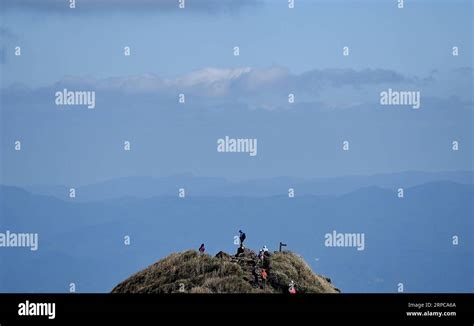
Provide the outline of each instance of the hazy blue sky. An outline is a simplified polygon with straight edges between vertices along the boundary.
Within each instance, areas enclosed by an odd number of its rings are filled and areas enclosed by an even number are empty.
[[[172,76],[209,66],[226,68],[243,66],[264,67],[271,65],[284,66],[297,73],[317,68],[341,67],[352,68],[383,68],[418,75],[440,67],[447,69],[472,64],[472,3],[468,1],[406,1],[404,10],[398,10],[396,0],[360,1],[319,1],[297,0],[295,9],[289,11],[285,0],[257,2],[253,5],[231,7],[216,11],[192,10],[200,1],[188,0],[189,10],[167,10],[162,6],[151,6],[149,1],[129,1],[130,5],[115,6],[111,4],[103,7],[78,0],[77,8],[73,10],[67,8],[47,11],[48,3],[63,4],[67,1],[29,1],[42,4],[30,5],[37,10],[5,10],[3,19],[4,27],[12,34],[5,40],[7,64],[2,67],[4,84],[19,82],[34,86],[48,85],[67,75],[88,75],[100,77],[145,73],[154,73],[164,76]],[[23,56],[15,61],[11,46],[22,44]],[[452,61],[450,50],[455,44],[461,48],[461,55]],[[126,59],[121,51],[126,44],[132,47],[132,56]],[[348,57],[341,56],[341,47],[348,45],[352,54]],[[241,46],[241,56],[237,58],[231,54],[234,45]],[[8,3],[22,1],[6,0],[6,8],[18,8]],[[212,8],[213,2],[206,4]]]
[[[104,1],[78,0],[74,10],[64,7],[65,1],[3,0],[0,64],[2,88],[2,147],[3,181],[13,184],[55,183],[86,183],[127,175],[166,175],[186,172],[235,178],[271,177],[280,175],[313,176],[378,173],[411,170],[437,171],[473,168],[472,50],[473,36],[473,7],[471,1],[405,1],[405,9],[398,9],[395,0],[361,1],[296,1],[295,9],[287,9],[287,1],[187,1],[187,8],[179,11],[175,0]],[[64,88],[97,91],[97,106],[94,111],[81,108],[63,109],[54,105],[54,93]],[[422,110],[378,106],[379,92],[388,88],[422,91]],[[216,152],[216,138],[227,136],[259,138],[259,155],[253,158],[240,154],[220,154]],[[449,147],[454,139],[461,141],[462,150],[453,154]],[[186,106],[179,106],[177,96],[182,91],[188,95]],[[286,101],[288,92],[296,93],[296,103],[290,107]],[[341,151],[342,140],[351,140],[351,150],[346,153]],[[124,154],[122,146],[124,140],[132,141],[132,151]],[[13,142],[22,139],[22,153],[13,151]],[[131,57],[123,56],[123,46],[131,46]],[[14,57],[14,46],[22,47],[22,56]],[[350,46],[350,56],[342,56],[342,46]],[[452,57],[452,46],[459,46],[460,56]],[[233,56],[233,46],[240,46],[240,57]]]

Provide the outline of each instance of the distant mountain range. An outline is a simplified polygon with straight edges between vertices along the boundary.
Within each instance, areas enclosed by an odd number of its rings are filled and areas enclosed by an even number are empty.
[[[252,197],[257,191],[246,183],[246,194],[221,196],[194,196],[193,187],[185,199],[166,195],[147,198],[121,198],[89,202],[62,200],[49,195],[38,195],[16,187],[0,186],[1,219],[0,232],[37,232],[39,236],[39,250],[33,251],[23,248],[0,248],[0,292],[68,292],[73,282],[78,292],[108,292],[123,279],[170,253],[196,248],[202,243],[206,244],[207,252],[214,254],[221,250],[235,252],[234,237],[239,229],[246,231],[249,248],[260,248],[266,244],[270,250],[277,250],[280,240],[288,245],[286,249],[297,252],[319,273],[331,276],[335,286],[347,292],[396,292],[402,282],[405,292],[474,292],[474,185],[449,181],[434,181],[410,187],[404,182],[404,198],[398,198],[396,190],[373,185],[342,194],[307,195],[296,185],[296,198],[289,198],[286,194],[287,183],[280,178],[281,195]],[[351,246],[342,247],[325,245],[325,236],[334,232],[344,234],[364,234],[364,251]],[[385,181],[384,185],[399,185],[398,180],[407,180],[400,177]],[[130,245],[125,244],[126,235],[130,237]],[[78,192],[80,198],[85,192],[84,188]],[[353,188],[356,182],[347,181]],[[454,245],[454,235],[459,240]],[[177,186],[170,181],[169,186]]]
[[[76,188],[76,196],[75,201],[99,201],[117,198],[148,198],[158,196],[177,196],[179,188],[185,188],[187,195],[192,196],[232,197],[236,196],[253,197],[261,197],[287,195],[289,188],[293,188],[298,196],[307,195],[338,195],[351,192],[364,187],[376,186],[391,189],[405,188],[435,181],[450,181],[463,184],[474,184],[474,171],[422,172],[413,171],[388,174],[378,174],[367,176],[351,176],[305,179],[301,178],[283,177],[234,182],[229,181],[223,178],[199,177],[187,174],[159,178],[155,177],[126,177],[84,186],[69,185],[53,186],[29,186],[24,188],[33,193],[51,196],[62,199],[68,199],[70,188]]]

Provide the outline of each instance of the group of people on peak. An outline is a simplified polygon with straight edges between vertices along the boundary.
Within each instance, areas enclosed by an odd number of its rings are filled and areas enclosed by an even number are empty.
[[[254,268],[253,273],[255,277],[255,281],[257,285],[264,289],[265,289],[268,277],[268,273],[266,268],[263,267],[266,266],[265,256],[269,257],[270,253],[268,248],[265,244],[257,256],[257,261]],[[245,251],[244,242],[246,238],[246,234],[241,230],[239,230],[239,240],[240,244],[236,255],[237,256]],[[292,280],[290,284],[288,289],[290,294],[296,294],[296,286],[294,281]],[[198,250],[202,255],[205,251],[205,245],[206,244],[202,243]]]

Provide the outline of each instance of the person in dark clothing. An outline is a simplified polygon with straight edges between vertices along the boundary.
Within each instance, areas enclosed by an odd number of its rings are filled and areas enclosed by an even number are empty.
[[[246,238],[246,234],[241,230],[239,230],[239,234],[240,244],[243,245],[243,243]]]
[[[254,277],[254,287],[259,288],[260,286],[259,282],[260,270],[258,266],[256,264],[253,269],[252,273]]]
[[[205,252],[205,247],[204,243],[202,243],[199,249],[199,251],[201,254]]]

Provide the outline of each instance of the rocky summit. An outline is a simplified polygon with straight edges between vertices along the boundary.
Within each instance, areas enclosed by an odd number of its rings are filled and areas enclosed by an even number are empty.
[[[245,249],[237,254],[231,255],[221,251],[215,256],[204,254],[191,250],[179,253],[174,253],[126,279],[113,289],[111,293],[290,293],[337,293],[341,291],[333,286],[329,278],[315,274],[304,260],[297,254],[290,252],[267,252],[259,257],[253,250]]]

